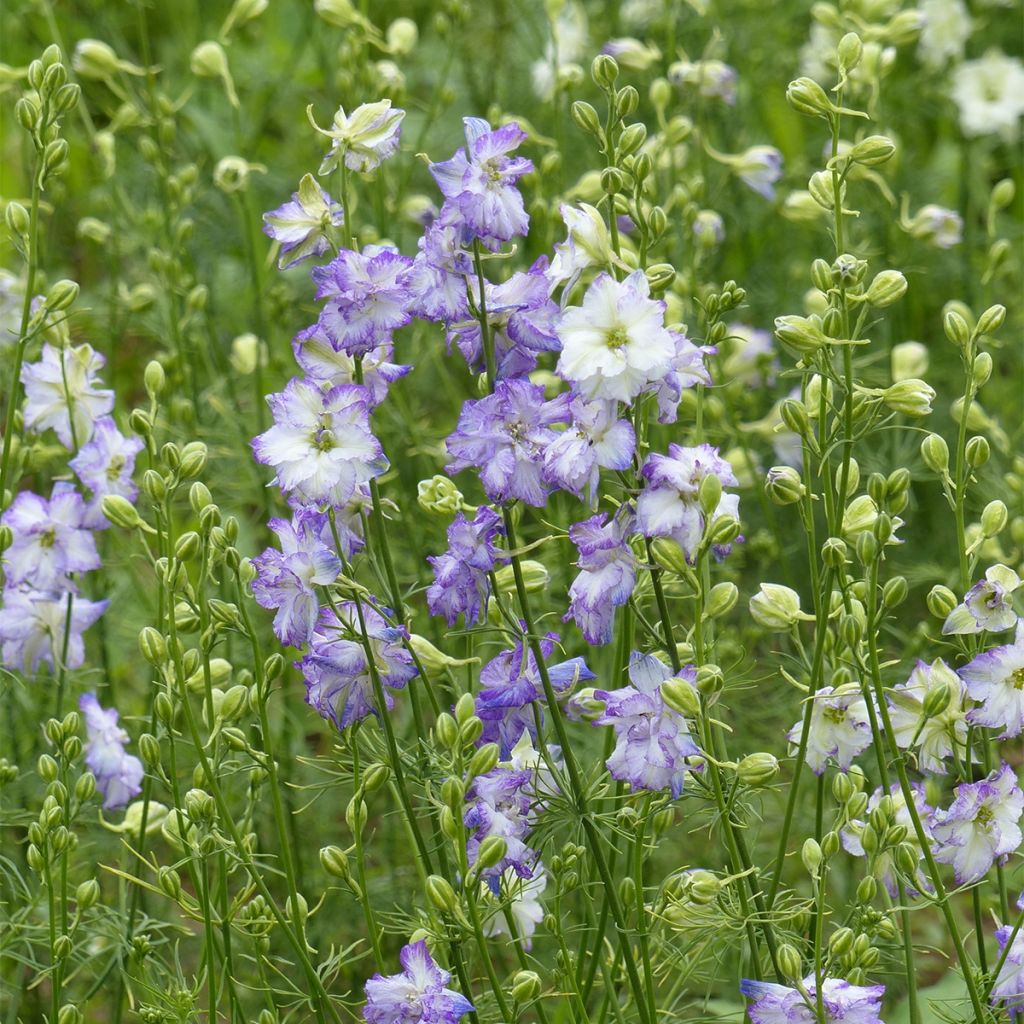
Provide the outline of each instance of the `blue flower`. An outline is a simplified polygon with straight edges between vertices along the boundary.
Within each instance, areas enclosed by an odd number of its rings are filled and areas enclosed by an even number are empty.
[[[364,1020],[370,1024],[455,1024],[460,1018],[475,1008],[462,994],[446,987],[452,975],[438,966],[431,956],[425,940],[404,946],[398,957],[404,971],[396,975],[383,976],[379,973],[365,983],[367,1002],[363,1012]]]
[[[117,809],[125,806],[131,798],[139,794],[144,773],[142,762],[124,750],[130,736],[118,724],[118,713],[116,709],[105,709],[101,707],[94,693],[86,693],[80,698],[79,707],[85,719],[87,742],[85,750],[85,763],[96,779],[97,787],[104,797],[103,809]]]
[[[431,614],[444,616],[449,625],[454,625],[459,615],[463,615],[468,626],[480,621],[486,611],[490,588],[489,575],[505,557],[494,545],[495,538],[503,532],[500,516],[487,506],[479,508],[473,520],[469,521],[462,512],[458,513],[447,531],[449,547],[444,555],[427,557],[434,571],[434,580],[427,592],[427,601]]]

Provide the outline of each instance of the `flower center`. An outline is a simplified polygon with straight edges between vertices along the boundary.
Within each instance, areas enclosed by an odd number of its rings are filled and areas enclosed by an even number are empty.
[[[975,826],[985,831],[989,831],[994,817],[992,811],[988,805],[982,805],[979,809],[975,818]]]
[[[830,706],[826,705],[824,709],[823,714],[826,719],[834,724],[842,724],[846,718],[846,709],[839,706]]]
[[[607,332],[606,337],[606,343],[609,349],[617,350],[625,346],[630,340],[627,330],[623,326],[618,326]]]
[[[325,452],[332,450],[336,447],[333,431],[328,428],[320,428],[312,434],[311,441],[313,447],[320,451]]]
[[[118,479],[125,465],[125,458],[121,455],[114,455],[111,459],[106,472],[106,476],[109,481],[114,481]]]
[[[42,533],[39,537],[39,546],[45,549],[49,549],[53,547],[56,541],[55,530],[52,528]]]
[[[1010,680],[1011,684],[1015,689],[1020,690],[1024,689],[1024,666],[1014,671],[1010,674]]]

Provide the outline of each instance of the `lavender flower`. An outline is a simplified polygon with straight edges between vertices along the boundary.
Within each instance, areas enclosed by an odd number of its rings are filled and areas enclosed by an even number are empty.
[[[84,643],[82,634],[105,612],[109,601],[94,602],[68,594],[49,594],[9,586],[3,591],[0,603],[0,658],[6,668],[34,675],[43,662],[54,671],[59,663],[70,669],[79,668],[84,662]],[[67,617],[70,601],[70,623]],[[70,628],[66,636],[65,631],[68,624]]]
[[[446,200],[445,206],[457,212],[468,236],[477,239],[489,249],[496,251],[502,243],[527,233],[529,220],[515,182],[534,169],[529,159],[509,156],[528,136],[514,121],[494,131],[485,119],[463,118],[467,146],[457,151],[450,160],[430,165],[430,170]]]
[[[1001,738],[1017,737],[1024,729],[1024,619],[1019,619],[1013,643],[993,648],[977,656],[959,670],[970,697],[982,705],[968,712],[968,720],[973,724],[1002,729]]]
[[[806,762],[817,776],[823,774],[831,757],[842,771],[846,771],[856,757],[870,746],[872,739],[868,707],[859,687],[853,683],[837,687],[827,686],[817,690],[814,696],[806,756]],[[798,744],[803,722],[796,722],[787,736],[792,744]]]
[[[693,561],[705,531],[706,517],[699,500],[701,482],[709,476],[717,476],[723,486],[737,486],[737,480],[729,463],[719,455],[718,449],[705,444],[690,449],[670,443],[668,455],[652,454],[646,460],[640,472],[647,484],[637,500],[637,524],[641,532],[648,537],[668,537],[678,544],[688,561]],[[738,517],[738,495],[723,493],[716,507],[709,515],[712,521],[723,515]],[[728,551],[727,547],[721,550],[722,555]]]
[[[952,864],[957,884],[964,885],[978,881],[987,873],[997,859],[1002,863],[1021,845],[1022,835],[1018,822],[1024,809],[1024,797],[1012,768],[1004,762],[984,779],[976,783],[963,783],[956,787],[954,801],[948,809],[939,809],[934,813],[931,824],[936,843],[934,854],[937,861]]]
[[[253,595],[262,607],[277,610],[273,626],[275,635],[284,644],[297,647],[307,642],[317,622],[320,607],[315,588],[332,583],[341,571],[341,561],[324,539],[330,536],[328,516],[313,509],[299,509],[290,522],[282,519],[271,519],[268,526],[277,536],[282,550],[269,548],[251,562],[257,573],[252,585]]]
[[[71,483],[59,482],[54,485],[49,500],[28,491],[20,492],[0,518],[0,522],[12,530],[14,539],[4,554],[8,585],[28,582],[38,591],[64,591],[70,586],[69,574],[97,569],[101,563],[92,532],[86,525],[86,505]]]
[[[967,736],[967,718],[963,708],[965,692],[964,684],[943,660],[937,658],[931,665],[919,660],[908,680],[892,689],[889,694],[890,715],[897,744],[902,748],[919,747],[919,766],[924,772],[946,773],[944,759],[953,754],[956,746],[965,747]],[[926,713],[926,703],[942,698],[938,690],[949,696],[947,706],[937,713],[931,706]]]
[[[380,710],[375,707],[373,680],[359,625],[358,612],[354,603],[347,602],[339,606],[337,616],[333,608],[324,608],[310,639],[310,651],[299,663],[306,682],[306,702],[340,730]],[[403,642],[409,634],[403,628],[391,626],[378,611],[364,602],[362,612],[376,671],[384,692],[386,710],[393,708],[395,702],[387,689],[400,689],[419,672]]]
[[[99,507],[102,498],[107,495],[119,495],[133,502],[138,495],[138,488],[132,479],[137,455],[144,446],[143,439],[136,437],[127,438],[121,434],[112,418],[102,417],[96,421],[92,438],[69,463],[83,485],[91,492],[92,498],[87,510],[85,521],[91,528],[101,528],[108,524]]]
[[[544,698],[543,686],[534,654],[519,640],[512,649],[504,650],[481,669],[480,676],[480,691],[476,698],[476,714],[485,723],[480,742],[498,742],[503,756],[507,756],[525,732],[537,740],[533,705]],[[595,676],[580,656],[555,664],[547,664],[558,639],[557,633],[550,633],[539,643],[552,687],[556,694],[568,693],[578,682],[594,680]]]
[[[79,707],[85,719],[87,742],[85,750],[85,763],[96,779],[97,787],[104,797],[103,809],[117,809],[125,806],[131,798],[139,794],[144,771],[140,759],[125,752],[125,746],[129,740],[127,732],[118,725],[118,712],[114,708],[102,709],[94,693],[86,693],[80,698]]]
[[[747,186],[767,200],[773,200],[775,193],[775,183],[782,177],[782,154],[774,147],[763,145],[751,147],[743,153],[731,158],[729,162],[734,172]]]
[[[311,174],[305,174],[301,180],[297,192],[293,193],[290,201],[273,210],[263,214],[263,232],[280,244],[279,269],[287,269],[310,257],[321,257],[330,248],[329,233],[331,227],[340,227],[344,222],[344,214],[341,205],[333,202],[327,192],[319,186]]]
[[[410,287],[413,294],[410,309],[417,317],[433,321],[448,323],[469,318],[470,312],[467,296],[467,279],[474,275],[472,259],[465,249],[465,233],[456,210],[448,206],[442,214],[431,223],[419,241],[419,251],[410,270]]]
[[[596,495],[600,469],[625,470],[632,465],[635,443],[635,430],[629,420],[617,418],[617,403],[609,401],[588,402],[579,396],[572,396],[569,408],[571,424],[549,444],[544,453],[544,478],[549,485],[569,491],[581,497],[586,490],[592,504]]]
[[[975,584],[965,595],[965,600],[950,613],[943,626],[943,635],[973,635],[983,631],[1000,632],[1014,627],[1018,620],[1013,607],[1013,594],[1020,586],[1021,580],[1016,572],[1004,565],[998,564],[986,570],[985,579]]]
[[[683,333],[669,332],[673,340],[675,350],[667,372],[652,387],[657,397],[658,421],[664,424],[676,422],[682,393],[698,384],[710,385],[712,380],[704,359],[717,351],[713,346],[695,346]]]
[[[729,324],[728,348],[722,367],[723,376],[729,382],[735,381],[753,388],[759,388],[775,383],[780,364],[771,332],[738,323]]]
[[[506,871],[512,870],[521,878],[528,879],[533,876],[538,856],[524,841],[529,831],[530,789],[533,779],[533,772],[528,770],[514,770],[499,765],[490,772],[474,779],[468,794],[472,802],[464,816],[464,825],[473,830],[467,841],[467,855],[471,867],[475,862],[481,845],[485,839],[494,836],[504,839],[507,845],[505,855],[496,865],[483,869],[480,876],[485,879],[493,892],[497,891],[501,878]]]
[[[611,640],[616,609],[628,601],[636,582],[636,559],[628,543],[628,536],[633,527],[633,518],[629,513],[613,516],[600,514],[569,527],[569,536],[579,551],[578,565],[580,572],[569,588],[570,604],[565,620],[572,618],[589,644],[604,644]]]
[[[367,1003],[363,1011],[363,1019],[370,1024],[455,1024],[460,1018],[475,1008],[461,993],[445,987],[451,979],[451,974],[441,969],[432,958],[425,940],[404,946],[398,957],[404,971],[387,977],[377,974],[366,982],[365,989]]]
[[[737,72],[733,67],[718,60],[710,59],[693,62],[687,61],[677,61],[669,67],[667,77],[672,84],[678,87],[693,87],[703,99],[718,99],[730,106],[735,105],[736,97]]]
[[[412,260],[389,248],[370,246],[362,253],[344,250],[326,266],[313,269],[312,276],[317,285],[316,299],[327,301],[320,314],[319,327],[336,348],[354,356],[363,354],[380,345],[390,342],[393,331],[408,324],[412,318],[408,308],[411,302],[410,275]]]
[[[992,1005],[1003,1002],[1011,1015],[1011,1019],[1016,1019],[1024,1009],[1024,930],[1018,930],[996,976],[991,993]],[[1014,931],[1013,927],[1005,925],[998,928],[995,934],[1001,955]]]
[[[105,358],[86,344],[59,349],[44,343],[39,362],[22,366],[21,377],[25,393],[24,419],[25,429],[38,434],[52,427],[63,445],[70,450],[90,441],[95,421],[111,412],[114,402],[114,392],[97,388],[96,375],[105,363]]]
[[[557,436],[550,426],[567,420],[569,398],[565,393],[550,401],[545,401],[543,386],[519,380],[504,380],[497,383],[494,393],[479,400],[469,400],[464,403],[455,432],[448,437],[446,445],[452,459],[447,468],[450,473],[469,467],[478,467],[484,489],[490,499],[496,502],[518,499],[538,507],[544,505],[547,491],[543,482],[543,461],[545,449]]]
[[[607,273],[599,274],[587,290],[581,306],[568,308],[561,316],[556,329],[563,345],[557,372],[587,398],[630,402],[645,388],[659,381],[671,369],[676,352],[676,339],[664,326],[665,302],[651,299],[649,285],[643,271],[636,271],[620,282]]]
[[[444,616],[450,627],[454,625],[459,615],[463,615],[467,626],[477,623],[485,615],[490,589],[489,574],[493,572],[504,555],[495,547],[494,540],[503,530],[500,516],[487,506],[478,509],[472,521],[467,520],[463,513],[458,513],[447,531],[448,549],[443,555],[427,558],[434,571],[434,580],[427,592],[427,601],[431,614]]]
[[[753,1001],[747,1010],[752,1024],[816,1024],[818,1018],[816,1010],[817,995],[816,978],[812,975],[802,981],[803,992],[778,984],[744,979],[739,986],[742,994]],[[821,995],[825,1016],[825,1024],[883,1024],[880,1015],[885,986],[857,986],[841,979],[823,978]]]
[[[401,126],[406,112],[398,108],[392,109],[390,99],[385,99],[372,103],[362,104],[347,116],[343,107],[339,107],[334,116],[331,129],[321,129],[312,121],[311,108],[307,111],[314,128],[322,134],[332,139],[333,144],[323,160],[318,173],[322,176],[335,170],[342,161],[348,169],[363,173],[372,171],[397,151],[400,143]]]
[[[685,718],[665,704],[661,695],[661,685],[675,676],[695,685],[696,670],[688,665],[677,674],[654,656],[633,652],[628,672],[631,685],[614,691],[596,690],[594,697],[605,702],[604,713],[594,721],[594,725],[612,725],[616,735],[616,748],[606,763],[612,778],[629,783],[633,790],[670,791],[674,799],[679,797],[688,771],[693,769],[686,759],[701,754],[689,733]]]
[[[293,378],[283,392],[267,396],[275,424],[253,440],[252,446],[257,461],[275,468],[279,486],[304,503],[344,505],[359,485],[384,472],[388,465],[379,442],[370,431],[367,390],[357,385],[341,385],[324,391],[314,382]]]

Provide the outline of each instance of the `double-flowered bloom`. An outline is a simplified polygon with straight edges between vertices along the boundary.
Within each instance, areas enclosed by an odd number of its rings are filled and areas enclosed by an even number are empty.
[[[570,492],[582,498],[585,492],[592,505],[596,500],[600,469],[624,471],[632,465],[635,446],[635,431],[629,420],[618,418],[618,404],[613,401],[588,401],[579,396],[573,396],[569,406],[570,424],[548,446],[544,454],[544,477],[550,485]]]
[[[971,723],[1002,730],[1000,738],[1016,738],[1024,729],[1024,619],[1017,620],[1017,627],[1013,643],[995,647],[977,656],[958,671],[971,698],[981,705],[971,710],[966,717]]]
[[[830,760],[834,760],[841,770],[847,771],[856,757],[870,746],[872,737],[869,709],[859,686],[851,683],[836,687],[828,686],[820,688],[811,699],[813,703],[806,754],[806,762],[817,776],[823,774]],[[790,730],[788,738],[792,744],[798,744],[803,726],[799,721]]]
[[[1017,617],[1013,604],[1013,593],[1021,586],[1021,580],[1017,573],[1005,565],[997,564],[986,571],[985,578],[974,585],[965,596],[965,600],[950,613],[943,626],[943,635],[972,635],[983,631],[998,632],[1008,630],[1016,625]]]
[[[68,464],[91,494],[91,498],[87,511],[87,520],[90,526],[101,528],[107,525],[100,506],[103,497],[115,494],[133,502],[139,494],[133,479],[136,457],[145,445],[141,437],[126,437],[120,433],[112,417],[102,417],[95,422],[92,438]]]
[[[802,991],[778,984],[744,979],[740,987],[743,994],[752,1001],[747,1011],[753,1024],[883,1024],[880,1016],[882,999],[885,992],[885,986],[856,986],[842,979],[824,978],[821,984],[821,1000],[824,1011],[824,1022],[820,1021],[817,1011],[817,983],[813,975],[802,981]]]
[[[918,765],[925,772],[946,773],[945,760],[958,748],[966,747],[968,716],[964,710],[965,687],[956,674],[941,658],[929,664],[918,661],[908,680],[889,691],[890,715],[897,744],[903,748],[917,747]],[[945,706],[937,710],[944,699]]]
[[[290,201],[263,215],[263,232],[280,245],[279,269],[287,269],[308,258],[322,256],[330,247],[329,231],[344,224],[343,210],[315,180],[312,175],[306,173],[301,180],[297,192],[293,193]]]
[[[505,854],[496,864],[483,868],[480,874],[494,892],[499,890],[501,877],[510,869],[523,879],[532,878],[538,861],[537,854],[525,843],[531,824],[530,813],[534,774],[532,770],[519,770],[499,765],[490,772],[473,780],[468,795],[470,802],[463,819],[466,827],[472,830],[467,840],[467,857],[471,867],[475,864],[482,844],[488,838],[497,837],[505,841]]]
[[[573,619],[589,644],[604,644],[611,641],[616,610],[628,602],[636,583],[637,573],[637,560],[628,542],[628,537],[633,527],[633,515],[627,511],[614,516],[600,514],[569,527],[569,536],[579,551],[577,566],[581,570],[569,588],[570,606],[564,620]]]
[[[117,809],[125,806],[132,798],[140,793],[144,772],[142,763],[138,758],[126,752],[125,747],[129,740],[127,732],[119,726],[117,709],[102,709],[94,693],[86,693],[80,698],[79,708],[85,718],[87,736],[84,761],[96,780],[97,787],[104,797],[103,809]]]
[[[489,507],[480,507],[471,521],[459,511],[447,531],[448,549],[443,555],[427,557],[434,571],[434,580],[427,592],[428,607],[432,614],[443,616],[451,627],[462,614],[467,625],[474,625],[486,614],[488,598],[490,594],[490,575],[505,557],[495,545],[495,540],[503,531],[501,517]]]
[[[452,975],[438,966],[432,957],[424,940],[405,946],[399,954],[399,960],[403,969],[401,973],[388,976],[377,974],[366,982],[365,989],[367,1001],[363,1011],[364,1020],[369,1024],[454,1024],[475,1008],[465,996],[447,987]]]
[[[45,663],[54,671],[59,663],[70,669],[81,667],[85,657],[83,633],[101,617],[108,605],[108,601],[92,601],[70,594],[43,592],[8,585],[0,600],[0,659],[5,667],[32,675]]]

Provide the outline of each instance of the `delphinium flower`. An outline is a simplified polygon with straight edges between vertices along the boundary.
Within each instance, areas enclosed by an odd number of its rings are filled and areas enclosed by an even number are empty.
[[[897,744],[904,749],[918,748],[918,765],[922,771],[943,774],[947,771],[945,761],[956,749],[965,747],[967,738],[967,717],[963,708],[965,689],[960,679],[941,658],[929,664],[918,661],[908,680],[889,690],[890,715]]]
[[[499,284],[485,283],[484,293],[488,322],[494,347],[496,373],[499,378],[522,377],[535,369],[539,353],[558,351],[560,344],[554,325],[560,309],[549,297],[548,281],[545,276],[546,258],[541,256],[528,271],[513,274],[507,281]],[[454,341],[471,368],[479,372],[485,368],[480,321],[473,317],[451,323],[448,335],[449,345]],[[470,285],[475,301],[479,303],[479,288],[474,280]]]
[[[935,69],[944,67],[950,60],[962,60],[966,43],[972,31],[971,15],[963,0],[922,0],[920,7],[923,17],[918,46],[918,53],[926,65]]]
[[[630,420],[618,418],[618,403],[611,401],[589,401],[579,396],[573,396],[569,405],[570,424],[547,447],[544,453],[544,479],[550,485],[570,492],[580,497],[586,492],[591,503],[595,501],[600,469],[625,470],[632,465],[635,446],[635,431]]]
[[[541,898],[547,886],[547,873],[542,863],[537,859],[531,878],[523,879],[513,870],[506,870],[500,880],[500,898],[508,900],[508,912],[513,920],[516,936],[522,943],[524,949],[529,950],[532,944],[531,939],[536,929],[544,919],[545,909]],[[512,936],[504,912],[498,910],[484,922],[484,933],[489,937]],[[485,894],[490,894],[491,889],[484,887]]]
[[[321,257],[330,247],[329,231],[333,227],[340,227],[344,222],[344,214],[341,205],[332,201],[329,195],[309,173],[301,179],[297,192],[293,193],[290,201],[273,210],[263,214],[263,232],[280,245],[279,269],[287,269],[310,257]]]
[[[413,261],[390,248],[369,245],[362,253],[343,249],[327,266],[313,268],[312,275],[317,285],[316,299],[326,300],[318,321],[319,326],[336,347],[354,356],[363,354],[380,345],[390,342],[394,331],[410,322],[412,318],[408,309],[412,296],[410,288],[410,271]]]
[[[902,844],[909,845],[916,853],[919,861],[924,857],[908,807],[899,783],[892,783],[888,796],[892,811],[891,820],[894,825],[905,827],[908,832]],[[898,898],[899,888],[892,847],[872,852],[873,873],[885,886],[891,897]],[[841,842],[846,852],[859,857],[867,856],[862,841],[865,821],[854,819],[840,833]],[[931,839],[930,826],[930,817],[934,810],[927,802],[923,784],[915,783],[912,787],[914,804],[927,836]],[[877,808],[886,794],[879,786],[869,799],[866,809],[866,818]]]
[[[464,995],[446,987],[452,975],[438,966],[431,956],[425,940],[404,946],[398,957],[404,971],[398,974],[383,977],[379,972],[365,983],[366,1005],[363,1010],[363,1017],[367,1024],[455,1024],[462,1016],[473,1011],[474,1007]]]
[[[473,830],[467,841],[467,854],[470,867],[474,866],[481,845],[485,839],[495,836],[506,841],[505,856],[495,865],[483,869],[481,875],[493,892],[497,892],[501,878],[506,871],[512,870],[521,878],[528,879],[532,877],[537,863],[537,855],[525,842],[530,826],[530,789],[534,773],[527,770],[515,770],[499,765],[490,772],[474,779],[467,795],[470,804],[464,815],[464,826]]]
[[[1019,787],[1015,771],[1005,762],[984,779],[975,783],[963,783],[956,787],[954,800],[949,808],[936,810],[932,818],[931,826],[936,845],[933,852],[939,862],[952,864],[958,885],[970,884],[982,878],[997,859],[1001,864],[1021,845],[1022,837],[1019,820],[1024,809],[1024,794]]]
[[[118,495],[134,502],[139,491],[133,479],[136,457],[145,445],[141,437],[126,437],[120,433],[113,419],[108,416],[96,420],[92,438],[68,464],[91,494],[86,520],[91,527],[100,528],[107,524],[99,506],[103,496]]]
[[[667,77],[674,86],[694,88],[699,96],[706,99],[718,99],[730,106],[734,105],[736,100],[736,85],[738,77],[736,70],[724,62],[712,59],[693,62],[687,60],[674,62],[668,69]]]
[[[414,259],[409,278],[412,297],[409,309],[418,317],[431,321],[448,323],[469,318],[470,312],[467,295],[467,280],[475,275],[472,258],[466,250],[464,232],[456,211],[449,207],[429,225],[418,243],[419,251]]]
[[[925,241],[939,249],[949,249],[961,243],[963,234],[963,219],[957,211],[932,204],[926,204],[908,221],[900,223],[914,238]]]
[[[86,504],[72,484],[65,482],[54,483],[49,500],[29,491],[21,491],[0,518],[0,523],[9,527],[13,535],[12,542],[3,554],[7,584],[16,585],[26,582],[39,591],[64,591],[70,586],[69,574],[100,568],[101,563],[92,531],[86,524]]]
[[[527,233],[529,220],[516,182],[534,168],[530,160],[509,155],[528,138],[518,124],[511,122],[495,130],[483,119],[468,117],[464,120],[466,147],[458,150],[451,159],[430,165],[430,171],[445,198],[445,206],[457,213],[467,235],[478,240],[489,249],[496,251],[502,243]]]
[[[315,587],[331,584],[341,571],[341,562],[334,550],[324,541],[325,534],[329,537],[328,516],[313,509],[300,509],[295,513],[291,522],[276,518],[269,521],[268,526],[277,535],[281,550],[269,548],[251,561],[257,574],[252,583],[253,596],[262,607],[277,610],[273,625],[274,633],[283,644],[296,647],[306,644],[317,622],[320,606]]]
[[[101,707],[94,693],[87,693],[80,696],[79,707],[85,719],[87,738],[85,753],[85,763],[96,779],[97,787],[104,797],[103,809],[117,809],[125,806],[132,798],[140,793],[144,772],[142,763],[138,758],[126,752],[125,747],[129,740],[127,732],[118,725],[118,712],[115,708],[105,709]]]
[[[1018,620],[1013,604],[1013,593],[1021,586],[1021,580],[1016,572],[1004,565],[998,564],[986,570],[985,578],[974,585],[967,593],[963,602],[954,609],[945,620],[942,631],[944,635],[972,635],[983,631],[1000,632],[1014,627]]]
[[[328,388],[339,385],[356,383],[356,358],[344,349],[336,347],[318,323],[299,332],[293,340],[292,346],[296,361],[308,379]],[[393,363],[393,344],[385,342],[362,354],[362,382],[366,389],[368,405],[371,409],[381,404],[387,396],[390,385],[411,371],[412,366]]]
[[[607,225],[600,211],[588,204],[582,203],[577,206],[563,203],[559,208],[561,216],[568,230],[567,240],[555,245],[553,258],[545,273],[552,289],[564,284],[563,303],[585,269],[592,268],[606,269],[618,261],[612,250]]]
[[[1019,1019],[1019,1014],[1024,1011],[1024,929],[1018,929],[993,983],[990,997],[993,1005],[1002,1002],[1010,1013],[1012,1020]],[[1015,929],[1009,925],[1003,925],[997,929],[995,934],[1001,957]]]
[[[545,401],[544,387],[520,380],[497,381],[494,393],[478,400],[469,400],[464,403],[456,429],[445,442],[452,460],[447,467],[450,473],[470,467],[478,468],[485,492],[492,501],[499,502],[516,499],[538,507],[544,505],[547,493],[543,480],[543,460],[545,449],[557,436],[551,426],[567,421],[569,398],[565,393],[550,401]]]
[[[443,615],[450,626],[454,625],[461,613],[467,626],[480,621],[486,612],[490,588],[489,576],[505,556],[494,544],[496,537],[504,532],[500,516],[487,506],[481,506],[471,521],[460,511],[447,529],[448,549],[443,555],[427,557],[434,573],[434,580],[427,592],[428,607],[432,615]]]
[[[356,604],[347,602],[335,608],[326,607],[321,610],[319,620],[309,640],[309,651],[299,663],[306,685],[306,702],[340,730],[380,710],[376,707],[372,672],[362,638]],[[412,657],[404,645],[408,633],[404,628],[390,625],[380,612],[364,602],[362,612],[375,669],[382,687],[387,711],[395,705],[390,690],[403,688],[417,673]]]
[[[564,620],[573,619],[589,644],[604,644],[611,641],[616,610],[628,602],[636,583],[637,560],[627,540],[633,528],[633,516],[629,511],[615,515],[600,514],[569,527],[569,537],[578,549],[579,556],[576,564],[580,571],[569,588],[570,604]]]
[[[775,183],[782,177],[782,154],[773,147],[765,145],[752,146],[742,153],[728,158],[726,162],[743,183],[767,200],[773,200],[775,193]]]
[[[663,424],[676,423],[682,391],[692,388],[698,384],[711,385],[712,379],[705,363],[706,357],[715,353],[715,348],[711,346],[696,346],[682,333],[670,331],[675,350],[668,370],[661,379],[654,384],[653,388],[657,397],[658,421]]]
[[[270,395],[268,399],[275,424],[252,441],[256,461],[275,468],[280,488],[303,502],[342,505],[351,497],[357,486],[384,472],[388,465],[379,442],[369,428],[369,392],[359,385],[341,385],[324,391],[316,382],[293,378],[283,392]]]
[[[400,143],[401,127],[406,111],[391,106],[389,98],[375,102],[361,105],[348,116],[343,107],[339,107],[334,116],[331,128],[324,130],[313,124],[317,131],[332,139],[333,144],[321,163],[319,174],[324,175],[334,170],[342,163],[349,169],[362,173],[372,171],[397,151]]]
[[[637,527],[646,537],[668,537],[678,544],[688,561],[693,561],[704,533],[707,517],[699,502],[699,490],[704,479],[716,476],[723,487],[737,486],[738,482],[729,463],[720,456],[718,449],[705,444],[690,449],[671,443],[667,455],[651,454],[645,461],[640,473],[646,485],[637,499]],[[709,514],[712,521],[723,515],[738,517],[738,496],[723,491],[717,505]],[[727,547],[717,553],[727,553]]]
[[[533,705],[544,700],[543,682],[533,652],[520,640],[511,648],[501,652],[480,670],[480,690],[476,698],[476,714],[485,723],[480,742],[498,742],[504,757],[525,732],[536,740],[536,720]],[[580,656],[550,665],[549,660],[558,639],[557,634],[551,633],[540,641],[541,652],[553,690],[559,695],[569,692],[576,684],[597,678]]]
[[[813,697],[813,706],[805,761],[816,775],[823,774],[831,758],[841,770],[847,771],[854,759],[870,746],[872,738],[868,706],[858,685],[850,683],[836,687],[826,686],[819,689]],[[802,722],[797,722],[787,735],[791,744],[798,744],[802,730]]]
[[[740,323],[733,323],[728,326],[729,335],[722,364],[723,379],[730,382],[735,381],[755,389],[774,384],[780,368],[778,355],[771,332]]]
[[[587,289],[581,305],[567,308],[556,325],[562,346],[557,373],[573,384],[578,392],[588,398],[630,402],[643,390],[659,381],[671,369],[676,352],[676,341],[664,324],[665,302],[650,298],[649,284],[642,271],[636,271],[620,282],[607,273],[599,274]]]
[[[107,601],[96,602],[68,594],[43,592],[8,586],[0,596],[0,650],[4,667],[34,675],[44,662],[53,670],[61,663],[68,669],[80,668],[85,658],[83,633],[101,617],[108,605]]]
[[[105,363],[105,359],[87,344],[59,348],[44,343],[39,362],[23,365],[21,376],[25,394],[24,423],[27,431],[39,434],[52,427],[63,445],[70,450],[90,440],[96,420],[110,413],[114,403],[114,391],[98,388],[96,376]]]
[[[880,1015],[885,986],[856,986],[843,979],[823,978],[821,984],[821,999],[824,1012],[824,1022],[819,1021],[817,1010],[817,984],[815,976],[811,975],[802,981],[802,991],[779,984],[744,979],[740,984],[741,993],[753,1002],[747,1009],[752,1024],[884,1024]]]
[[[1019,619],[1013,643],[992,648],[978,655],[960,669],[959,673],[971,698],[981,704],[968,713],[968,720],[973,724],[1002,730],[1000,739],[1016,737],[1024,730],[1024,619]]]
[[[630,685],[613,691],[596,690],[593,697],[605,703],[604,712],[594,721],[594,725],[611,725],[615,730],[616,748],[605,763],[613,778],[628,783],[633,790],[668,791],[677,799],[682,791],[687,772],[695,769],[687,760],[701,753],[691,737],[685,718],[666,704],[661,693],[662,685],[669,679],[680,678],[693,685],[696,679],[696,670],[689,665],[677,673],[653,656],[633,652],[628,671]]]
[[[961,128],[965,136],[974,137],[999,134],[1008,142],[1015,140],[1019,133],[1019,120],[1024,111],[1024,65],[1018,57],[1011,57],[995,49],[989,49],[982,58],[963,62],[952,73],[952,97],[959,110]]]

